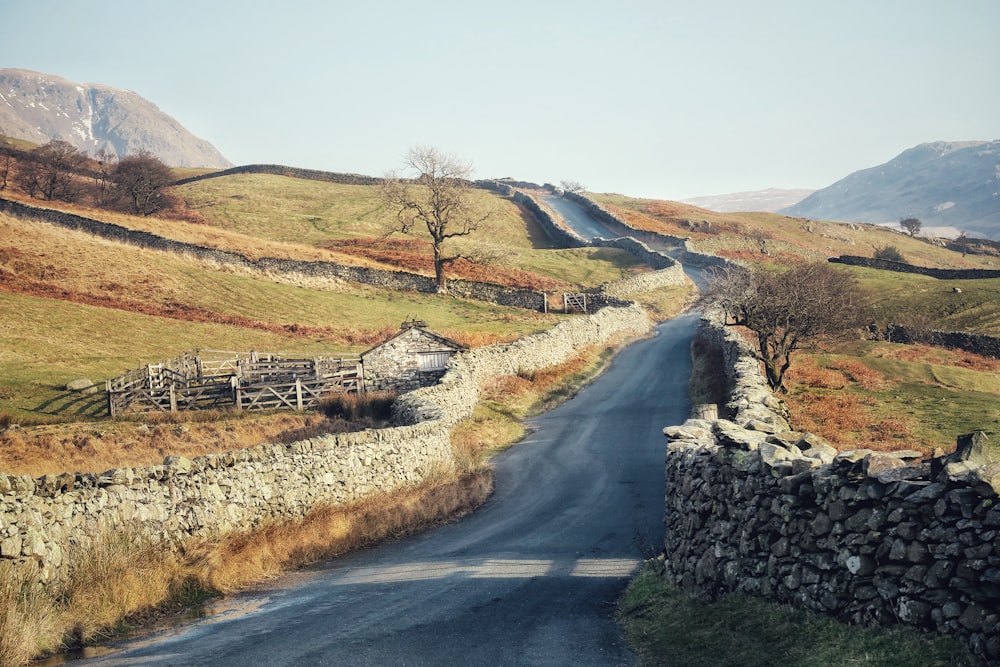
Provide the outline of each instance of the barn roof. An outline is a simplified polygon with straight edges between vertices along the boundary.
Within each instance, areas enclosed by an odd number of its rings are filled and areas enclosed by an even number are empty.
[[[446,337],[428,330],[422,326],[407,326],[389,338],[367,350],[360,355],[362,358],[392,341],[413,331],[417,331],[423,336],[431,339],[449,348],[456,350],[464,350],[466,347]]]

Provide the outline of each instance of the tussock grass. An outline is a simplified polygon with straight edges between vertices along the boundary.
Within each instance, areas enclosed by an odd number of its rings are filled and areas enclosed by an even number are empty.
[[[685,667],[769,667],[776,665],[795,667],[827,667],[831,665],[868,665],[874,667],[973,667],[980,663],[953,638],[929,636],[909,628],[876,628],[852,626],[824,616],[755,598],[733,595],[709,602],[670,586],[648,566],[631,583],[619,602],[618,613],[626,627],[627,637],[638,653],[644,667],[668,666]]]
[[[455,476],[443,472],[432,476],[418,487],[369,497],[348,505],[317,508],[301,521],[276,523],[256,531],[229,534],[219,540],[189,545],[185,550],[185,557],[196,579],[213,591],[231,592],[281,572],[361,549],[379,542],[404,536],[465,514],[483,502],[492,490],[492,476],[486,470]]]
[[[53,651],[59,648],[61,631],[60,624],[53,612],[54,598],[42,586],[32,582],[32,578],[26,573],[14,568],[8,561],[0,561],[0,666],[13,667],[25,664],[39,654]]]
[[[397,397],[397,392],[387,391],[344,394],[335,394],[323,400],[319,407],[320,411],[329,418],[355,423],[363,421],[368,423],[369,427],[378,422],[387,422],[391,417],[391,408]]]

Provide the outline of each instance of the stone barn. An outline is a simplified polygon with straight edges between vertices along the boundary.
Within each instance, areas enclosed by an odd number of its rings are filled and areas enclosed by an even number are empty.
[[[361,355],[365,388],[369,391],[392,390],[404,392],[437,383],[444,374],[448,362],[455,353],[466,348],[456,342],[427,330],[424,322],[404,322],[400,332]]]

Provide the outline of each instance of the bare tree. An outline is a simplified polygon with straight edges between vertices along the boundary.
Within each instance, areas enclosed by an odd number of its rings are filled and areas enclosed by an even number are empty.
[[[863,321],[862,300],[853,276],[822,261],[800,265],[784,272],[739,267],[724,269],[711,280],[707,300],[724,311],[727,324],[742,325],[756,333],[758,349],[770,387],[778,391],[784,391],[784,376],[790,366],[792,352],[827,339],[843,337],[855,333]]]
[[[102,148],[96,152],[95,159],[97,168],[93,170],[95,201],[98,206],[106,206],[112,201],[115,184],[113,178],[113,174],[117,166],[118,157],[115,153],[109,152]]]
[[[910,217],[902,219],[900,222],[901,227],[912,237],[913,237],[919,232],[922,227],[922,223],[919,219]]]
[[[122,199],[125,209],[138,215],[148,216],[167,207],[169,202],[163,191],[174,179],[170,168],[149,151],[141,151],[137,154],[126,156],[120,159],[112,175],[117,195]]]
[[[969,251],[970,239],[965,231],[961,231],[955,239],[954,238],[953,244],[961,249],[962,256],[965,257]],[[0,169],[2,169],[2,165],[0,165]]]
[[[420,225],[425,227],[432,240],[435,276],[439,292],[447,292],[446,267],[464,255],[452,253],[446,245],[450,239],[473,234],[494,212],[475,206],[470,195],[472,167],[469,163],[429,147],[416,147],[409,150],[404,159],[405,167],[415,175],[413,179],[402,179],[391,173],[383,180],[382,200],[395,210],[395,219],[386,230],[387,235],[398,232],[411,235]]]
[[[563,190],[573,193],[577,193],[585,191],[586,187],[580,183],[576,181],[568,181],[564,180],[560,182],[560,184]]]
[[[32,197],[39,195],[46,200],[60,199],[66,201],[74,201],[79,195],[80,189],[76,174],[86,158],[77,149],[67,142],[59,140],[53,140],[31,151],[29,160],[19,168],[19,186]]]
[[[12,154],[4,148],[0,147],[0,191],[4,190],[7,188],[12,167],[15,161]]]

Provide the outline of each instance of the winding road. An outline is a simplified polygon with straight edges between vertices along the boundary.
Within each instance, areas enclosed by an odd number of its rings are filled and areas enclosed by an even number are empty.
[[[664,425],[681,422],[688,416],[687,382],[690,371],[689,346],[697,316],[689,313],[659,326],[654,335],[631,344],[618,355],[605,373],[564,405],[527,422],[529,437],[494,459],[496,491],[482,508],[468,517],[425,533],[284,576],[228,600],[208,618],[144,639],[106,648],[107,654],[75,663],[90,665],[280,666],[307,665],[627,665],[637,663],[615,619],[615,601],[643,560],[655,554],[662,546]]]

